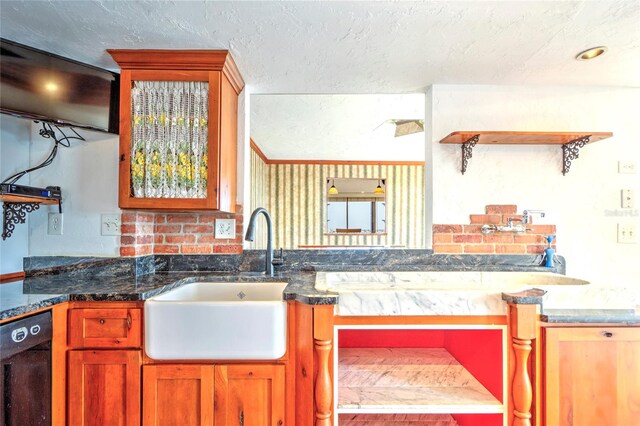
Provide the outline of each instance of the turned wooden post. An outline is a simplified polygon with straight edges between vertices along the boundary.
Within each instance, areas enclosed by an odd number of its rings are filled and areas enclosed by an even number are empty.
[[[333,342],[333,305],[314,306],[314,346],[316,357],[316,379],[314,388],[316,409],[315,418],[315,426],[331,426],[332,422],[332,415],[333,391],[331,372],[332,368],[331,357]]]
[[[514,364],[512,382],[512,399],[513,403],[512,426],[531,426],[531,409],[533,398],[533,392],[532,385],[528,370],[528,363],[532,348],[532,341],[536,336],[536,304],[509,304],[509,315]]]

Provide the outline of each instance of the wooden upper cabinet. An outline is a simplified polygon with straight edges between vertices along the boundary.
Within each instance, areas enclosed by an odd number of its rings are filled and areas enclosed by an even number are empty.
[[[640,327],[588,327],[548,327],[544,329],[545,350],[544,355],[544,426],[574,425],[628,425],[637,424],[640,417]]]
[[[135,209],[164,211],[179,210],[218,210],[234,213],[236,200],[237,118],[238,96],[244,86],[244,82],[229,52],[216,50],[107,50],[121,68],[120,109],[119,189],[119,207],[123,209]]]

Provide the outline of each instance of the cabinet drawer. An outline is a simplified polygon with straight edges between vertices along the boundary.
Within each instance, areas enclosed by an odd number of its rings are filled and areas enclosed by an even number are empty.
[[[68,343],[71,348],[101,348],[105,347],[122,348],[141,348],[141,308],[106,308],[104,309],[69,309],[69,324]]]

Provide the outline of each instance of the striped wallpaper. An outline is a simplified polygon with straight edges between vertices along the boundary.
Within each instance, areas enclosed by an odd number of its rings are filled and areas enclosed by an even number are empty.
[[[375,246],[417,248],[424,248],[424,165],[356,165],[334,164],[266,164],[252,149],[251,166],[251,210],[261,205],[268,209],[274,221],[274,248],[296,249],[302,246]],[[386,199],[387,235],[326,235],[326,182],[328,178],[351,178],[386,179]],[[255,248],[265,247],[265,239],[259,240],[257,234]],[[260,235],[266,235],[266,230],[261,230]]]
[[[250,160],[251,164],[250,175],[250,211],[246,212],[250,215],[257,207],[264,207],[272,213],[269,207],[268,185],[269,175],[269,167],[255,151],[251,149],[251,155]],[[262,217],[258,219],[254,242],[249,245],[252,249],[260,248],[266,248],[267,234],[266,221]],[[248,216],[247,221],[248,224]]]

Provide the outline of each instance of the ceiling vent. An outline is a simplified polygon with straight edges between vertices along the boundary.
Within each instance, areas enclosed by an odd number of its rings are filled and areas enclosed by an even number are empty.
[[[387,119],[383,124],[387,123],[391,123],[395,125],[395,132],[394,137],[399,137],[421,132],[425,131],[424,130],[424,120],[420,119]]]

